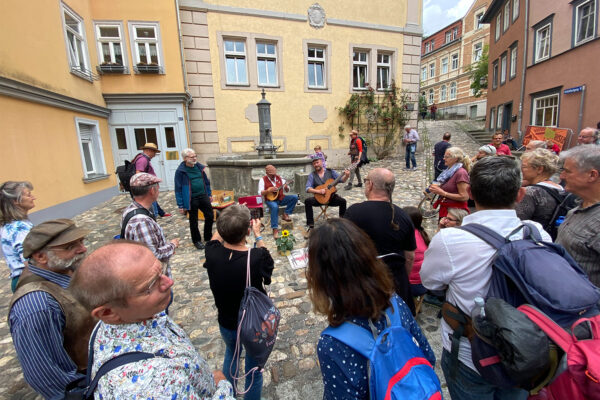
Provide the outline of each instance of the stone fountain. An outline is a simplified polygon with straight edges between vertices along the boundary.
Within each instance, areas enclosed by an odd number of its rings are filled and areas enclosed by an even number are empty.
[[[311,159],[306,157],[304,153],[277,153],[278,146],[274,145],[272,141],[271,115],[270,110],[271,103],[265,98],[266,94],[264,88],[261,94],[262,98],[257,104],[259,121],[259,133],[260,137],[259,144],[255,148],[258,154],[246,154],[242,155],[234,154],[223,155],[207,161],[211,177],[211,185],[213,189],[234,190],[236,199],[244,196],[257,194],[258,181],[265,174],[264,169],[266,165],[273,164],[278,170],[278,174],[288,180],[295,179],[291,191],[299,194],[301,198],[305,197],[305,186],[308,175],[312,170]]]

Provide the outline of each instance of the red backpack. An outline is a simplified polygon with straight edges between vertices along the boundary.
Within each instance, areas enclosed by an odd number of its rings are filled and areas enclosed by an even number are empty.
[[[523,305],[517,308],[525,314],[558,346],[566,353],[566,369],[556,375],[550,384],[541,390],[538,394],[530,396],[529,400],[559,400],[563,399],[576,400],[590,399],[595,400],[600,400],[600,315],[589,318],[582,318],[575,321],[571,327],[571,333],[566,331],[538,310],[528,305]],[[586,339],[578,339],[574,333],[576,328],[586,322],[589,328],[590,338]]]

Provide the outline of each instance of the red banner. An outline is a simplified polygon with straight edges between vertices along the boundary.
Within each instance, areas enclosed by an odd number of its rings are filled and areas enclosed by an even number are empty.
[[[566,142],[569,131],[569,129],[538,126],[527,126],[525,135],[523,141],[523,145],[527,145],[530,141],[534,140],[538,140],[545,141],[550,140],[554,143],[562,150]]]

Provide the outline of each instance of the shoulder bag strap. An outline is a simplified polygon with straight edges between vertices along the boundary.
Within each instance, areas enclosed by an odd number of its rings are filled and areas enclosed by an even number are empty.
[[[246,288],[250,287],[251,286],[250,269],[250,262],[251,252],[251,248],[248,248],[247,263],[246,284]]]
[[[323,334],[330,336],[336,339],[350,347],[368,359],[372,350],[375,345],[375,340],[372,333],[361,327],[349,322],[344,322],[343,324],[337,327],[329,327],[324,330]]]
[[[155,220],[155,216],[152,215],[149,210],[146,209],[142,207],[143,208],[137,208],[131,211],[127,214],[123,220],[120,236],[121,240],[125,238],[125,230],[130,219],[139,214],[143,214],[152,218]]]
[[[561,327],[542,313],[529,305],[521,305],[517,309],[522,312],[530,319],[563,350],[567,351],[573,342],[573,340],[567,332]]]
[[[557,205],[561,204],[563,200],[559,195],[558,193],[558,189],[554,189],[546,186],[544,185],[535,184],[531,186],[533,186],[541,188],[554,198],[554,199],[557,203]]]

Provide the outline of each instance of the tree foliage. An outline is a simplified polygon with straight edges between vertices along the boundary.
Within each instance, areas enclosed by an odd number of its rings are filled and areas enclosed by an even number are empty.
[[[472,84],[471,82],[470,88],[474,90],[474,97],[480,97],[483,93],[483,91],[487,89],[488,83],[489,45],[486,44],[482,49],[482,53],[480,59],[476,62],[468,66],[466,70],[469,74]]]

